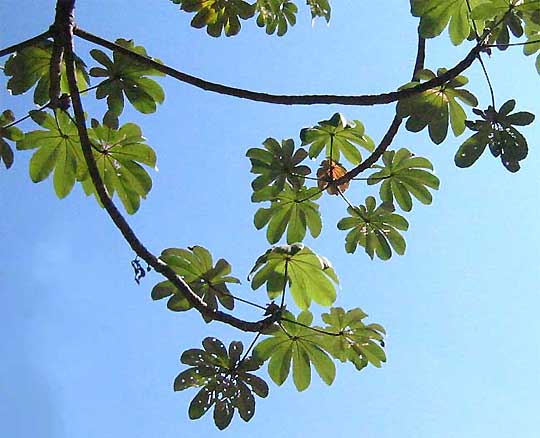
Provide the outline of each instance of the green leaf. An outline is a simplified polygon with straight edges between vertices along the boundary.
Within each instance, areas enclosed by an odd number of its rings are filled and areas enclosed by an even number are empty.
[[[68,114],[59,110],[52,114],[42,111],[31,111],[31,116],[34,121],[46,130],[29,131],[21,140],[17,141],[17,149],[22,150],[37,149],[30,161],[30,176],[33,182],[38,183],[48,178],[50,174],[54,172],[53,181],[56,194],[60,198],[66,197],[71,191],[76,181],[81,179],[87,175],[86,165],[82,153],[77,128]]]
[[[286,241],[290,244],[304,240],[308,228],[312,237],[318,237],[322,229],[322,223],[318,204],[312,201],[321,197],[321,190],[317,188],[306,189],[306,187],[294,188],[286,184],[282,191],[276,194],[274,188],[268,187],[255,193],[253,197],[254,202],[271,201],[270,207],[258,209],[254,219],[254,224],[257,229],[261,229],[267,226],[267,240],[271,243],[277,243],[286,232]]]
[[[181,372],[175,379],[174,386],[174,391],[180,391],[190,388],[201,388],[190,404],[188,412],[191,419],[199,419],[214,406],[213,416],[216,426],[221,430],[226,428],[230,424],[236,409],[244,421],[249,421],[253,416],[255,409],[255,398],[253,394],[263,397],[268,396],[268,386],[265,381],[249,372],[259,369],[262,364],[259,360],[252,357],[241,359],[238,353],[243,351],[243,343],[236,341],[232,342],[227,350],[223,344],[217,338],[204,338],[203,343],[203,349],[192,349],[184,351],[181,357],[181,362],[192,367]]]
[[[208,34],[214,37],[218,37],[224,32],[226,36],[233,36],[239,33],[241,28],[240,19],[245,20],[254,16],[255,12],[255,5],[251,5],[243,0],[171,0],[174,4],[179,4],[182,11],[197,13],[191,21],[191,25],[196,28],[202,28],[206,26]]]
[[[13,95],[23,94],[35,86],[33,98],[37,105],[45,105],[49,100],[50,76],[50,65],[52,54],[53,43],[48,40],[44,40],[31,46],[25,48],[11,56],[6,62],[4,69],[4,73],[11,78],[8,80],[7,87]],[[86,64],[76,55],[75,60],[77,82],[80,90],[86,89],[89,83],[89,79],[86,69]],[[69,88],[66,75],[65,62],[61,63],[61,75],[60,92],[69,94]]]
[[[14,159],[14,155],[10,145],[6,140],[13,141],[21,141],[25,135],[15,126],[5,128],[5,127],[15,121],[15,118],[13,112],[9,110],[5,110],[0,116],[0,161],[3,161],[7,170],[12,166]]]
[[[520,112],[511,113],[515,107],[515,100],[510,100],[501,106],[498,112],[490,105],[485,111],[479,110],[474,112],[482,118],[475,121],[467,121],[467,127],[476,132],[462,144],[456,153],[454,161],[457,166],[463,168],[472,166],[488,147],[494,157],[500,157],[502,163],[509,172],[517,172],[520,168],[520,163],[528,154],[528,148],[527,139],[513,126],[522,126],[531,124],[535,117],[532,113]]]
[[[431,162],[424,158],[414,156],[408,149],[402,148],[396,152],[392,151],[388,151],[384,153],[383,158],[384,166],[375,165],[374,168],[380,169],[370,176],[368,180],[368,185],[372,185],[381,183],[380,194],[382,201],[394,204],[394,198],[401,208],[406,211],[410,211],[412,207],[412,200],[411,195],[424,204],[431,204],[432,200],[432,196],[427,188],[438,190],[440,183],[439,179],[432,173],[426,170],[433,170]]]
[[[399,101],[397,107],[398,114],[403,118],[408,118],[406,125],[407,130],[414,132],[419,132],[427,127],[429,131],[429,136],[434,143],[439,144],[445,140],[450,125],[455,136],[461,135],[465,129],[466,114],[457,99],[470,106],[475,106],[479,103],[471,93],[461,87],[469,82],[465,76],[458,76],[442,86],[433,88],[405,99]],[[435,74],[429,70],[422,70],[418,77],[427,80],[434,78]],[[422,82],[411,82],[399,88],[403,90],[415,86]],[[437,76],[444,74],[447,69],[438,69]]]
[[[252,288],[255,290],[266,284],[267,293],[271,299],[275,299],[283,293],[287,284],[296,304],[302,309],[307,309],[313,301],[324,306],[329,306],[335,301],[336,293],[334,283],[338,284],[338,279],[333,269],[327,260],[317,255],[310,249],[301,244],[275,246],[260,257],[250,274]]]
[[[262,361],[268,361],[268,372],[273,381],[278,385],[283,385],[290,373],[291,364],[294,384],[298,391],[302,391],[308,388],[311,382],[311,364],[326,384],[332,384],[335,377],[335,365],[323,348],[322,334],[311,328],[313,317],[309,311],[304,311],[296,318],[289,312],[284,312],[280,327],[273,331],[270,336],[257,344],[254,350],[254,356]]]
[[[338,336],[326,336],[323,338],[324,342],[324,349],[330,353],[333,357],[343,362],[352,362],[358,370],[362,369],[369,363],[379,368],[382,362],[386,362],[386,356],[383,349],[377,344],[384,345],[384,337],[385,331],[383,327],[378,324],[371,324],[367,325],[362,321],[368,316],[362,310],[358,308],[347,311],[339,307],[329,309],[331,311],[322,315],[323,321],[327,324],[322,330],[332,333],[341,334]]]
[[[199,295],[211,309],[218,310],[218,303],[231,311],[234,307],[234,300],[226,284],[236,284],[240,282],[237,278],[230,276],[231,266],[225,259],[219,259],[214,265],[212,256],[208,250],[201,246],[194,246],[187,249],[171,248],[162,251],[160,259],[166,263],[188,284],[192,291]],[[170,297],[167,305],[170,310],[177,311],[185,311],[191,309],[191,305],[169,281],[156,284],[151,292],[154,300]]]
[[[420,17],[419,32],[425,38],[432,38],[440,35],[445,28],[449,25],[449,33],[451,40],[454,45],[459,45],[468,37],[472,30],[471,25],[470,15],[467,3],[469,1],[471,8],[475,8],[482,0],[439,0],[435,1],[431,0],[410,0],[411,6],[411,12],[413,16]]]
[[[298,11],[297,7],[292,1],[286,0],[257,0],[255,5],[257,14],[258,14],[256,22],[259,27],[265,27],[266,33],[270,35],[277,33],[278,36],[283,36],[287,31],[289,26],[294,26],[296,23],[296,15]]]
[[[89,138],[94,146],[93,153],[101,178],[104,182],[107,192],[111,198],[116,192],[128,213],[133,214],[138,210],[141,198],[145,199],[152,187],[151,177],[141,164],[151,167],[156,169],[156,156],[154,150],[147,145],[140,129],[137,125],[130,123],[124,125],[117,130],[105,125],[101,125],[94,120],[92,129],[89,129]],[[82,181],[83,189],[87,195],[93,194],[99,202],[99,198],[89,175]]]
[[[347,210],[350,216],[340,220],[337,225],[338,229],[343,230],[350,230],[345,239],[345,248],[348,253],[354,253],[359,245],[364,247],[366,253],[373,259],[375,255],[382,260],[388,260],[392,255],[392,248],[398,255],[403,255],[406,248],[405,242],[398,230],[405,231],[408,229],[408,223],[405,218],[388,210],[384,203],[377,207],[374,198],[370,196],[366,199],[366,206],[350,207]]]
[[[300,136],[303,145],[310,145],[309,154],[310,158],[318,157],[324,148],[326,157],[330,158],[335,162],[340,162],[341,153],[347,160],[354,165],[359,164],[362,160],[359,146],[371,152],[374,150],[374,143],[372,139],[366,135],[364,125],[358,120],[350,122],[346,120],[342,114],[336,113],[328,120],[320,121],[316,127],[302,129]]]
[[[331,8],[329,0],[307,0],[307,4],[310,8],[312,17],[314,19],[318,17],[324,17],[327,23],[330,21],[331,15]]]
[[[252,167],[250,172],[259,175],[252,183],[252,187],[254,191],[258,191],[266,187],[273,187],[276,193],[282,191],[286,183],[295,188],[299,188],[303,186],[304,182],[304,176],[308,175],[312,171],[308,166],[300,164],[309,154],[302,148],[295,150],[294,142],[292,139],[284,140],[280,143],[276,140],[272,138],[268,138],[263,143],[264,149],[258,148],[252,148],[247,151],[246,156],[250,159]]]
[[[125,98],[140,112],[146,114],[155,112],[158,104],[163,103],[165,96],[164,92],[160,85],[148,76],[164,76],[161,72],[137,62],[118,51],[113,51],[112,59],[100,50],[94,49],[89,52],[93,58],[103,66],[90,69],[90,76],[105,78],[98,86],[96,90],[96,98],[101,99],[106,98],[109,111],[109,117],[119,117],[123,111]],[[149,58],[145,49],[141,46],[135,46],[133,40],[117,39],[116,44]]]

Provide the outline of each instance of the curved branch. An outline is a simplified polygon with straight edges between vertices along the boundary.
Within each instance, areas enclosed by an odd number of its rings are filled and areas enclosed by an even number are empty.
[[[274,104],[291,105],[338,104],[352,106],[366,106],[388,104],[420,93],[442,85],[456,77],[471,66],[483,48],[483,42],[478,42],[462,60],[442,75],[411,88],[381,94],[349,96],[345,95],[277,95],[242,89],[207,81],[185,73],[136,53],[126,48],[102,38],[89,33],[79,28],[75,28],[73,32],[76,36],[114,51],[117,51],[133,59],[167,75],[201,89],[221,94],[249,100]]]
[[[203,315],[213,320],[220,321],[247,332],[259,332],[272,324],[280,318],[280,313],[278,312],[264,319],[253,322],[241,320],[227,313],[211,309],[200,297],[193,292],[185,281],[180,277],[166,264],[153,255],[141,242],[110,198],[104,186],[100,176],[93,156],[91,142],[89,138],[80,93],[77,84],[75,70],[75,56],[73,50],[72,26],[73,20],[72,9],[61,31],[65,33],[65,50],[66,70],[70,93],[78,131],[85,160],[88,167],[90,176],[95,187],[99,198],[105,209],[134,252],[157,272],[167,278],[189,302],[197,310]],[[63,0],[69,2],[74,0]]]
[[[0,57],[2,57],[18,51],[20,51],[27,47],[34,45],[39,42],[52,36],[52,31],[50,29],[38,35],[22,42],[0,50]]]
[[[397,134],[402,123],[402,118],[396,113],[393,120],[383,138],[372,154],[364,161],[349,171],[343,176],[335,181],[335,184],[339,186],[352,180],[359,174],[369,168],[377,162],[391,144]],[[424,68],[425,58],[426,43],[425,39],[421,36],[418,30],[418,41],[416,58],[412,76],[412,80],[415,80],[417,73]]]

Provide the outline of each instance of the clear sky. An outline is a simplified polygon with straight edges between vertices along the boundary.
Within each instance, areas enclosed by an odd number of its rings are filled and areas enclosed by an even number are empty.
[[[329,388],[315,376],[309,390],[298,394],[289,380],[281,389],[270,383],[270,398],[257,400],[257,414],[247,425],[237,417],[224,433],[216,430],[210,417],[189,422],[186,407],[196,391],[172,392],[172,381],[183,367],[178,361],[182,350],[198,346],[207,335],[249,343],[252,338],[217,323],[205,325],[196,313],[176,314],[150,299],[150,290],[159,277],[150,274],[137,287],[129,262],[134,256],[103,211],[77,187],[65,201],[56,199],[50,180],[34,185],[28,177],[29,152],[18,152],[13,169],[0,169],[0,279],[0,436],[8,438],[121,438],[222,436],[227,437],[312,437],[429,438],[538,437],[540,376],[539,218],[540,128],[539,121],[524,129],[531,151],[518,174],[510,174],[487,153],[469,170],[455,168],[452,158],[461,141],[450,136],[440,147],[430,143],[425,132],[413,135],[402,131],[394,144],[431,158],[442,183],[432,206],[417,205],[408,216],[407,255],[386,262],[372,261],[361,251],[347,256],[343,248],[344,236],[334,225],[346,212],[339,198],[322,201],[324,227],[322,237],[309,245],[332,260],[342,282],[337,305],[361,308],[388,329],[388,362],[381,370],[370,367],[359,374],[349,365],[338,366],[336,382]],[[154,56],[188,73],[227,84],[278,93],[375,93],[394,89],[409,80],[416,44],[416,20],[410,16],[407,1],[364,2],[349,0],[333,1],[333,17],[329,27],[321,19],[313,25],[302,1],[298,25],[284,37],[269,37],[249,21],[238,37],[215,39],[189,26],[190,17],[168,1],[78,1],[77,20],[80,27],[110,39],[133,38]],[[394,108],[288,107],[249,102],[202,91],[165,78],[166,100],[155,115],[143,116],[128,110],[124,119],[138,122],[158,155],[159,172],[153,174],[154,188],[131,223],[151,250],[200,244],[233,263],[233,273],[244,279],[254,261],[268,246],[263,232],[254,230],[251,219],[257,207],[250,203],[250,163],[244,156],[247,148],[257,146],[268,136],[298,139],[299,130],[341,111],[350,119],[362,119],[373,139],[380,139],[392,117]],[[540,115],[539,77],[535,72],[532,58],[524,58],[518,49],[496,54],[487,61],[499,105],[513,97],[520,108]],[[52,23],[54,0],[4,0],[0,4],[2,48],[43,31]],[[428,43],[427,67],[452,66],[469,49],[469,43],[454,49],[446,35]],[[32,107],[28,97],[12,97],[0,90],[1,109],[11,108],[19,116]],[[483,108],[489,104],[489,93],[477,65],[467,73]],[[244,282],[235,292],[265,304],[267,298]],[[372,190],[360,184],[350,189],[350,197],[360,203]],[[76,46],[81,57],[91,46],[79,41]],[[258,315],[242,306],[241,315],[255,319]],[[101,109],[87,99],[89,112]]]

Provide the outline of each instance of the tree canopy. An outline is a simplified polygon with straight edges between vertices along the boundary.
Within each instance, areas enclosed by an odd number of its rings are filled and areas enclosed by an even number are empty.
[[[219,430],[228,427],[235,415],[248,422],[254,415],[256,403],[271,394],[263,369],[278,387],[290,378],[299,392],[307,389],[316,377],[331,385],[338,369],[348,362],[358,371],[385,364],[385,329],[358,307],[344,309],[335,302],[341,291],[338,273],[328,258],[317,252],[317,238],[324,239],[325,226],[342,230],[343,251],[361,258],[388,260],[405,254],[412,211],[431,203],[441,183],[429,158],[417,155],[413,148],[393,143],[398,131],[422,132],[436,145],[455,136],[455,165],[471,168],[483,154],[491,154],[508,172],[518,173],[530,149],[522,128],[534,122],[535,115],[519,105],[519,97],[498,103],[486,60],[515,45],[527,56],[533,56],[540,75],[540,1],[411,1],[411,14],[418,19],[417,53],[409,74],[397,89],[375,94],[368,87],[353,95],[321,94],[275,94],[204,80],[174,68],[175,61],[152,57],[138,41],[120,38],[113,42],[88,32],[73,15],[74,1],[58,0],[54,24],[42,34],[0,51],[6,58],[3,68],[7,90],[14,96],[30,93],[37,108],[17,115],[7,108],[0,119],[0,154],[5,169],[10,169],[18,156],[30,150],[29,175],[35,184],[50,179],[57,198],[67,198],[78,185],[104,209],[135,254],[132,263],[136,282],[141,282],[150,270],[163,276],[149,291],[153,300],[162,300],[171,312],[196,312],[215,329],[220,322],[252,335],[248,342],[205,337],[199,345],[186,346],[174,385],[174,391],[195,390],[187,413],[192,420],[210,414]],[[220,95],[279,105],[321,105],[368,106],[396,104],[395,117],[379,140],[361,120],[330,109],[326,118],[299,128],[294,138],[279,138],[273,132],[264,133],[260,144],[245,149],[253,173],[251,201],[256,205],[252,224],[269,246],[264,252],[251,254],[254,265],[249,274],[236,273],[231,262],[199,244],[179,248],[170,246],[155,254],[147,248],[125,218],[136,213],[150,193],[160,147],[143,137],[144,128],[126,118],[127,107],[143,114],[154,114],[165,101],[165,90],[159,82],[166,76]],[[283,37],[294,30],[297,14],[307,13],[315,20],[331,21],[331,4],[325,0],[308,0],[306,4],[280,0],[245,2],[241,0],[173,0],[184,13],[191,14],[191,25],[213,37],[236,37],[250,19],[271,37]],[[462,58],[453,65],[426,67],[426,40],[445,37],[446,28],[452,44],[467,47]],[[466,70],[477,63],[482,67],[491,98],[481,103],[469,83]],[[326,221],[321,200],[331,195],[343,201],[343,215],[333,224]],[[76,38],[96,45],[87,54],[73,51]],[[103,112],[87,112],[86,101],[101,100]],[[241,302],[255,311],[249,318],[236,311]],[[238,283],[250,284],[253,294],[239,295]],[[362,184],[364,197],[350,196],[347,191]]]

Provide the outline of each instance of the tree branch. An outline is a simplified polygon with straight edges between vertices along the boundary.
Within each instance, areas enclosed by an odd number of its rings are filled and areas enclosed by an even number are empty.
[[[34,45],[39,42],[52,36],[52,31],[50,29],[38,35],[22,42],[0,50],[0,57],[8,55],[12,53],[20,51],[27,47]]]
[[[277,95],[237,88],[217,83],[207,81],[185,73],[136,53],[126,48],[102,38],[89,33],[79,28],[75,28],[73,32],[76,36],[114,51],[118,51],[136,61],[142,63],[178,80],[187,83],[204,90],[249,100],[274,104],[291,105],[338,104],[352,106],[366,106],[387,104],[401,100],[442,85],[454,78],[470,67],[483,48],[483,40],[477,43],[470,51],[465,58],[442,75],[411,88],[381,94],[349,96],[345,95]]]
[[[64,33],[65,43],[64,51],[66,63],[66,70],[72,103],[83,153],[91,178],[101,202],[114,223],[135,253],[157,272],[167,278],[190,303],[197,310],[203,315],[213,320],[220,321],[246,332],[260,332],[278,320],[281,316],[279,312],[259,321],[252,322],[242,320],[224,312],[211,309],[199,296],[194,293],[184,281],[166,264],[153,255],[141,242],[110,198],[101,179],[92,151],[92,145],[89,138],[80,94],[77,83],[75,69],[75,57],[73,49],[73,6],[74,0],[58,0],[58,3],[66,3],[72,5],[70,9],[66,9],[67,18],[63,21],[65,28],[55,30]]]
[[[380,143],[371,155],[357,166],[349,171],[343,176],[334,182],[338,186],[350,181],[362,172],[368,169],[377,162],[391,144],[397,134],[402,123],[402,119],[396,112],[396,114],[388,129]],[[417,51],[415,63],[413,70],[412,79],[414,80],[418,72],[424,68],[425,59],[426,43],[425,39],[421,36],[418,30],[418,38]],[[475,47],[482,47],[480,44]]]

